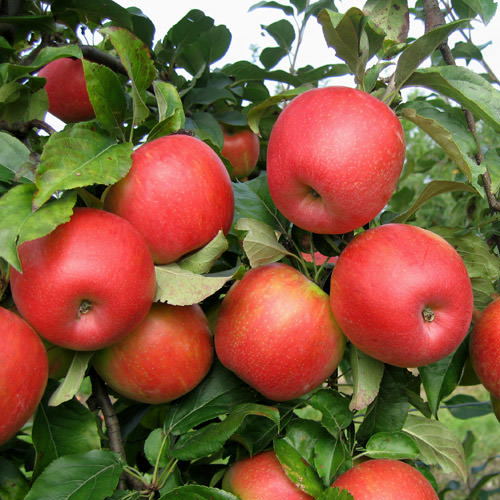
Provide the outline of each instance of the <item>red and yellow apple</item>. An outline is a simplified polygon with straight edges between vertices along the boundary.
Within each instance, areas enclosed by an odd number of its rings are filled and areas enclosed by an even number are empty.
[[[333,313],[344,334],[359,349],[374,358],[399,367],[417,367],[438,361],[454,351],[464,339],[470,326],[473,307],[473,296],[471,283],[463,260],[454,248],[439,235],[418,227],[404,224],[389,224],[370,229],[356,236],[342,252],[332,274],[331,280],[330,297]]]
[[[215,331],[215,349],[221,363],[252,387],[269,399],[276,401],[285,401],[301,396],[317,387],[333,373],[342,358],[345,342],[332,314],[327,294],[297,270],[286,264],[276,263],[255,268],[247,272],[242,279],[233,285],[223,300],[218,314]]]
[[[230,132],[223,127],[223,134],[224,140],[223,147],[220,154],[231,163],[233,170],[233,178],[240,179],[246,178],[254,169],[259,159],[260,147],[259,137],[249,129],[237,130]]]
[[[33,414],[41,399],[47,383],[48,371],[48,362],[46,352],[42,342],[35,331],[20,317],[10,310],[0,307],[0,350],[2,357],[0,364],[0,445],[3,444],[16,434]]]
[[[334,482],[332,486],[349,492],[355,500],[438,500],[438,495],[429,482],[421,472],[405,462],[391,459],[373,459],[358,464],[344,473]]]
[[[156,286],[154,265],[147,247],[141,235],[128,221],[106,211],[92,208],[77,208],[69,221],[43,237],[23,243],[18,249],[23,273],[12,268],[10,284],[13,298],[19,312],[39,334],[51,343],[74,350],[97,350],[116,342],[132,331],[146,317],[155,296]]]
[[[125,218],[140,231],[149,247],[155,263],[164,264],[174,262],[187,253],[201,248],[217,235],[221,229],[225,234],[230,230],[234,212],[234,196],[229,175],[222,161],[212,149],[202,141],[192,136],[177,134],[156,139],[139,147],[132,155],[133,161],[132,166],[126,177],[111,187],[105,199],[105,208]]]
[[[213,345],[207,319],[199,305],[177,306],[155,303],[145,319],[132,333],[119,342],[96,353],[93,359],[93,366],[106,383],[118,393],[130,399],[151,404],[160,404],[176,399],[190,391],[202,380],[209,371],[213,358]]]
[[[309,90],[294,98],[280,114],[271,131],[267,153],[267,170],[270,193],[277,207],[289,220],[302,229],[316,233],[327,234],[346,233],[362,226],[374,218],[383,208],[393,193],[402,169],[405,155],[405,137],[400,121],[388,106],[368,93],[347,87],[337,86]]]
[[[95,117],[95,113],[89,98],[87,90],[82,61],[81,59],[63,58],[59,58],[49,63],[40,70],[37,75],[46,79],[45,89],[49,100],[49,112],[64,122],[69,123],[91,120]]]
[[[242,500],[312,500],[313,497],[300,490],[288,477],[278,459],[273,451],[266,451],[249,458],[239,460],[229,468],[224,477],[222,485],[223,489],[232,493]]]

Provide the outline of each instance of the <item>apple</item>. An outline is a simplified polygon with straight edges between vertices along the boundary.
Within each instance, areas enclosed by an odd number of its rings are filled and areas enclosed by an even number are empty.
[[[95,117],[95,113],[89,98],[86,86],[82,60],[69,58],[59,58],[49,63],[40,70],[37,75],[46,79],[45,89],[47,93],[49,102],[49,112],[64,122],[71,123],[90,120]]]
[[[231,133],[223,127],[223,134],[224,140],[223,147],[220,154],[229,161],[233,168],[233,177],[237,179],[244,179],[253,171],[259,159],[260,147],[259,137],[249,129],[237,130]]]
[[[227,491],[232,493],[242,500],[302,500],[313,499],[313,497],[300,490],[288,477],[273,450],[260,453],[252,457],[239,460],[228,469],[223,478],[222,488]]]
[[[394,191],[403,166],[405,154],[405,137],[400,121],[388,106],[369,94],[359,90],[341,86],[309,90],[294,98],[280,114],[271,131],[267,153],[267,170],[270,193],[277,207],[285,217],[302,229],[321,234],[335,234],[346,233],[362,226],[371,220],[382,210]]]
[[[430,483],[421,472],[405,462],[392,459],[373,459],[358,464],[344,473],[331,485],[341,490],[345,489],[353,496],[354,500],[439,500],[438,495]]]
[[[209,371],[213,358],[212,338],[206,317],[199,305],[177,306],[155,303],[141,324],[129,335],[119,342],[96,353],[93,359],[93,366],[106,383],[118,393],[130,399],[151,404],[160,404],[176,399],[190,391],[202,380]]]
[[[500,300],[498,297],[486,307],[481,314],[472,331],[470,339],[470,355],[473,369],[479,380],[484,386],[495,398],[500,399]]]
[[[119,340],[132,331],[145,318],[155,296],[156,286],[154,264],[143,238],[128,221],[105,211],[92,208],[77,208],[69,221],[43,237],[22,243],[18,249],[23,273],[12,268],[10,282],[13,299],[19,312],[38,333],[51,343],[70,349],[88,351],[103,348]]]
[[[330,292],[331,305],[335,318],[346,337],[359,349],[374,358],[399,367],[417,367],[438,361],[454,351],[460,344],[466,335],[471,322],[473,306],[472,286],[463,260],[454,248],[440,236],[425,229],[405,224],[388,224],[370,229],[355,236],[342,252],[332,272]]]
[[[2,360],[0,364],[0,446],[6,442],[15,435],[33,414],[41,399],[47,383],[48,373],[48,362],[46,352],[41,340],[36,333],[23,319],[13,312],[0,306],[0,351],[2,355]]]
[[[303,251],[301,254],[303,258],[306,262],[312,263],[314,262],[316,266],[320,266],[325,263],[330,264],[335,264],[338,260],[338,256],[324,256],[320,251],[315,251],[313,256],[310,252]]]
[[[212,149],[201,140],[188,135],[176,134],[156,139],[139,147],[132,155],[133,163],[127,176],[111,187],[105,199],[105,208],[125,218],[133,224],[145,238],[154,260],[158,264],[167,264],[175,261],[187,253],[201,248],[213,239],[221,229],[226,235],[231,227],[234,211],[234,196],[229,175],[222,161]]]
[[[276,401],[286,401],[303,395],[317,387],[331,375],[341,360],[345,345],[345,340],[336,323],[330,308],[328,296],[323,290],[291,266],[281,263],[274,263],[255,268],[247,272],[242,279],[234,284],[223,299],[215,327],[215,347],[217,355],[223,365],[267,398]]]

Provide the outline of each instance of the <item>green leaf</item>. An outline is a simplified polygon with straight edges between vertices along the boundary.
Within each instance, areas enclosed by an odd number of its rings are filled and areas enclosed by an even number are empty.
[[[37,208],[41,206],[57,191],[66,190],[96,184],[112,185],[126,175],[131,165],[132,143],[126,143],[116,144],[114,140],[90,122],[86,122],[71,127],[67,127],[62,131],[51,135],[42,154],[36,177],[37,191],[32,205]]]
[[[484,78],[467,68],[459,66],[436,66],[415,71],[411,77],[407,80],[405,86],[421,86],[435,91],[457,102],[470,111],[478,118],[482,119],[498,132],[500,131],[500,92]]]
[[[125,68],[131,81],[134,116],[134,124],[140,124],[149,116],[149,110],[145,102],[146,98],[146,91],[153,81],[156,75],[156,71],[148,49],[143,42],[129,31],[123,28],[114,27],[101,28],[101,32],[104,36],[108,36],[119,57],[122,64]]]
[[[5,132],[0,132],[0,165],[7,168],[9,170],[18,178],[24,177],[32,181],[34,180],[34,174],[30,171],[24,168],[30,157],[30,151],[20,140]]]
[[[199,274],[208,273],[217,259],[228,249],[228,242],[221,229],[216,236],[206,245],[201,249],[177,262],[181,268],[188,271]]]
[[[201,275],[182,268],[178,263],[172,263],[167,265],[159,266],[155,266],[157,286],[155,301],[166,302],[172,305],[190,305],[198,303],[212,295],[219,290],[228,282],[236,278],[241,273],[241,266],[238,265],[231,269],[221,272]]]
[[[29,484],[27,480],[17,467],[6,459],[0,456],[0,497],[3,500],[20,500],[24,499],[29,489]]]
[[[455,120],[444,111],[440,111],[433,105],[424,101],[413,101],[409,107],[403,107],[401,113],[404,118],[416,124],[430,136],[446,152],[472,185],[479,191],[482,189],[478,182],[479,176],[485,172],[485,166],[480,166],[469,156],[469,152],[465,148],[467,145],[467,136],[473,139],[472,135],[468,130],[465,123]]]
[[[445,473],[456,473],[463,481],[467,481],[467,469],[464,452],[462,444],[458,438],[450,429],[440,422],[423,417],[409,414],[402,431],[410,435],[416,442],[420,451],[420,459],[425,463],[431,465],[439,465]]]
[[[344,429],[350,425],[353,419],[353,414],[349,409],[349,399],[343,396],[339,393],[330,389],[320,389],[313,394],[308,403],[314,408],[320,411],[322,415],[321,422],[324,427],[332,436],[337,437],[340,430]]]
[[[463,367],[467,357],[468,347],[468,339],[466,339],[457,350],[444,358],[434,363],[419,368],[419,372],[428,401],[431,410],[436,418],[440,401],[451,393],[458,384],[462,374]]]
[[[48,405],[48,398],[46,394],[36,412],[33,424],[32,435],[33,443],[36,453],[34,477],[38,477],[51,462],[63,456],[78,453],[84,453],[101,447],[100,438],[95,417],[89,410],[75,399],[67,402],[55,408]]]
[[[491,401],[480,402],[474,396],[465,394],[457,394],[444,403],[449,412],[456,418],[463,420],[466,420],[471,418],[475,418],[490,414],[493,412]]]
[[[287,51],[281,47],[268,47],[263,49],[259,57],[260,62],[262,63],[264,67],[268,70],[275,66],[287,55]]]
[[[427,184],[411,207],[405,212],[397,216],[393,221],[394,222],[404,223],[428,201],[437,195],[449,192],[460,191],[471,192],[478,195],[478,191],[472,186],[465,183],[453,181],[448,181],[434,180]]]
[[[409,84],[408,80],[423,61],[429,57],[436,49],[440,44],[447,40],[448,36],[454,31],[464,27],[468,24],[468,20],[458,20],[433,29],[429,31],[409,45],[406,48],[399,57],[395,73],[395,86],[394,93],[397,93],[405,83]]]
[[[186,485],[176,488],[161,496],[158,500],[176,500],[174,499],[183,500],[238,500],[238,498],[232,494],[228,492],[215,488],[199,485],[191,484],[193,485]]]
[[[352,411],[357,411],[365,409],[377,396],[384,371],[384,364],[378,360],[372,358],[356,348],[353,344],[350,347],[350,361],[353,373],[353,395],[348,408]]]
[[[264,223],[270,226],[281,233],[286,229],[287,225],[286,219],[279,213],[271,197],[267,182],[267,175],[263,174],[246,182],[233,182],[233,189],[235,197],[235,209],[234,220],[237,221],[243,218],[255,219]]]
[[[88,61],[84,59],[83,64],[87,89],[91,103],[96,115],[96,118],[101,127],[115,137],[123,137],[122,125],[125,119],[127,104],[125,94],[123,88],[117,75],[110,69],[105,66]]]
[[[23,184],[12,188],[0,198],[0,212],[2,216],[0,220],[0,255],[17,270],[22,271],[17,251],[17,246],[24,242],[44,236],[52,231],[59,225],[69,220],[73,212],[73,208],[76,202],[76,193],[66,193],[60,199],[51,201],[36,212],[32,212],[32,203],[35,187],[31,184]]]
[[[325,490],[321,495],[316,498],[316,500],[354,500],[354,497],[345,489],[340,490],[336,487],[330,487]]]
[[[256,393],[228,370],[216,362],[210,372],[196,388],[185,396],[170,404],[164,422],[164,428],[165,432],[179,435],[185,433],[197,425],[226,413],[239,404],[251,401],[256,398]]]
[[[369,16],[372,22],[386,33],[386,37],[392,41],[405,42],[408,34],[409,24],[409,14],[407,0],[368,0],[363,7],[364,13]]]
[[[102,450],[93,450],[86,453],[75,454],[62,457],[52,462],[35,481],[25,500],[103,500],[112,494],[116,487],[123,468],[121,461],[114,452]]]
[[[215,149],[219,151],[222,149],[224,140],[222,131],[220,125],[212,114],[207,112],[194,112],[190,120],[186,120],[186,128],[194,131],[196,136],[202,140],[212,145]]]
[[[169,461],[167,453],[168,453],[169,438],[162,428],[155,429],[149,434],[144,443],[144,452],[147,459],[152,466],[166,467]]]
[[[401,431],[397,431],[395,432],[380,432],[372,435],[366,445],[366,455],[372,458],[387,458],[399,460],[408,459],[416,459],[419,455],[419,449],[414,439],[407,434]]]
[[[58,388],[52,395],[48,403],[51,406],[55,407],[73,398],[77,393],[81,386],[90,360],[94,352],[81,352],[75,352],[73,359],[69,367],[66,375]]]
[[[285,50],[285,53],[291,52],[290,51],[293,43],[295,39],[295,31],[293,26],[287,19],[282,19],[269,25],[261,27],[277,42],[278,46]]]
[[[278,424],[280,420],[279,411],[275,408],[263,405],[250,403],[244,403],[235,407],[222,421],[211,423],[195,431],[181,435],[177,442],[169,452],[170,455],[181,460],[189,460],[206,457],[220,450],[224,444],[239,428],[247,416],[254,415],[265,417]]]
[[[148,136],[148,142],[159,137],[173,133],[184,127],[185,123],[185,117],[182,102],[176,89],[171,83],[154,80],[153,85],[157,103],[159,117],[158,122],[151,130]]]
[[[258,8],[275,8],[281,10],[287,15],[293,15],[294,12],[292,7],[280,3],[275,1],[260,1],[253,5],[249,8],[249,12],[254,10]]]
[[[252,268],[278,261],[287,255],[294,255],[289,252],[280,244],[272,227],[256,219],[243,218],[238,220],[234,226],[236,230],[246,232],[243,241],[243,248],[248,258]]]

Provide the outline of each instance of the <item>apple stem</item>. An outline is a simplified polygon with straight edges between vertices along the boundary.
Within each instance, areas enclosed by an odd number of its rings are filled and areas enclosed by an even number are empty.
[[[428,322],[432,322],[435,318],[435,314],[433,310],[429,307],[427,306],[423,309],[422,314],[424,321]]]
[[[88,301],[89,300],[84,299],[80,304],[78,311],[78,319],[80,319],[82,315],[86,314],[92,310],[93,306],[92,302]]]

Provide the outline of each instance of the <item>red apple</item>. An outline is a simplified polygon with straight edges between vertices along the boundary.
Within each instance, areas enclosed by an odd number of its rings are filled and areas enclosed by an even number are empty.
[[[46,78],[45,89],[47,93],[49,101],[49,112],[64,122],[69,123],[91,120],[95,115],[87,90],[83,67],[81,59],[63,58],[59,58],[49,63],[38,72],[37,76]]]
[[[74,350],[96,350],[116,342],[132,331],[145,317],[154,299],[156,286],[154,265],[144,240],[128,221],[106,211],[90,208],[77,208],[69,221],[42,238],[25,242],[18,248],[22,267],[22,274],[12,268],[11,288],[14,301],[20,313],[36,330],[43,337],[54,344]]]
[[[369,94],[362,91],[345,87],[326,87],[307,91],[293,99],[280,114],[271,132],[267,153],[267,168],[269,189],[276,206],[289,220],[302,229],[316,233],[329,234],[345,233],[360,227],[374,218],[382,209],[393,193],[403,165],[405,153],[405,141],[403,129],[397,117],[388,106]]]
[[[473,297],[471,284],[464,262],[454,248],[440,236],[422,228],[403,224],[389,224],[367,230],[354,238],[342,252],[332,274],[330,296],[333,313],[344,334],[360,350],[377,359],[399,367],[417,367],[438,361],[455,350],[466,336],[471,321],[473,306]]]
[[[338,260],[338,256],[324,256],[321,252],[317,251],[314,252],[314,256],[309,252],[303,251],[301,254],[305,261],[310,263],[314,263],[319,266],[323,265],[326,261],[327,264],[335,264]]]
[[[472,331],[470,339],[470,354],[473,368],[479,380],[485,387],[495,398],[500,399],[500,299],[496,299],[487,306],[481,314]]]
[[[175,261],[185,254],[202,247],[215,237],[221,229],[225,234],[230,230],[234,211],[234,197],[230,177],[222,161],[212,149],[199,139],[186,135],[177,134],[158,138],[139,147],[133,154],[133,164],[127,176],[110,188],[105,200],[105,208],[129,220],[143,235],[157,264],[167,264]]]
[[[232,493],[242,500],[304,500],[313,499],[313,497],[300,490],[288,477],[278,459],[273,451],[266,451],[249,458],[240,460],[230,467],[224,476],[222,485],[223,489]]]
[[[222,364],[267,398],[276,401],[290,400],[305,394],[318,386],[333,373],[342,358],[345,342],[335,322],[326,293],[297,270],[285,264],[277,263],[255,268],[247,272],[241,280],[233,285],[223,300],[217,319],[215,334],[215,346],[217,355]]]
[[[260,148],[260,144],[258,136],[248,129],[240,130],[236,130],[232,134],[223,128],[224,143],[220,154],[229,161],[233,168],[233,177],[237,179],[242,179],[247,177],[254,169],[259,158]]]
[[[373,459],[359,464],[345,472],[331,485],[342,490],[346,488],[355,500],[438,500],[438,495],[424,475],[412,466],[404,462],[391,459]]]
[[[21,318],[16,314],[0,306],[0,350],[2,357],[0,364],[0,445],[9,440],[26,422],[32,416],[42,397],[47,383],[48,369],[48,362],[46,352],[41,340],[32,328]]]
[[[130,399],[151,404],[164,403],[175,399],[192,390],[205,376],[209,371],[213,358],[212,338],[206,317],[199,305],[183,306],[175,306],[158,303],[154,304],[143,322],[129,335],[118,343],[96,353],[93,359],[93,364],[100,376],[118,393]]]

